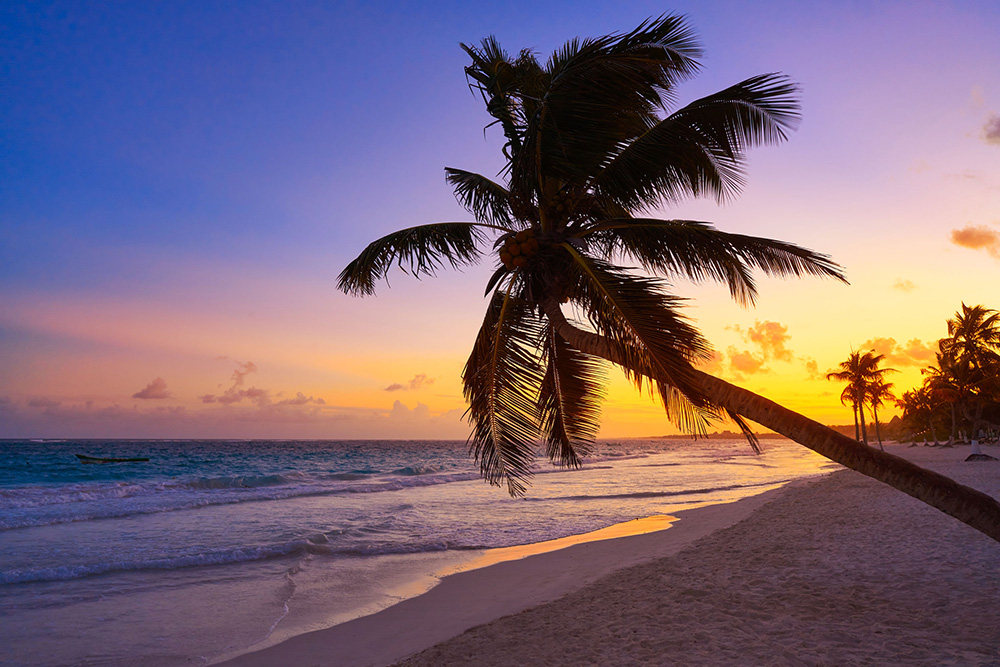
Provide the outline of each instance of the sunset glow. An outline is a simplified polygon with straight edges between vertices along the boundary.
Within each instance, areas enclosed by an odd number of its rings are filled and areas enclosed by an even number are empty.
[[[782,281],[758,277],[760,298],[752,309],[734,304],[724,286],[677,283],[675,290],[718,354],[705,369],[829,425],[851,423],[851,411],[840,403],[841,386],[824,378],[853,349],[883,353],[899,393],[918,384],[949,318],[964,303],[1000,308],[1000,10],[996,2],[875,4],[770,2],[762,5],[691,1],[671,3],[438,3],[248,8],[103,9],[87,2],[52,11],[29,7],[4,8],[6,79],[0,129],[5,157],[0,195],[0,438],[467,438],[460,374],[485,310],[489,264],[420,281],[396,271],[373,299],[354,299],[335,290],[337,273],[370,241],[396,229],[428,222],[469,219],[443,179],[445,165],[493,175],[501,166],[502,137],[471,93],[462,74],[467,57],[458,46],[494,34],[511,50],[527,47],[545,55],[569,38],[625,30],[666,11],[687,14],[706,51],[701,75],[677,91],[681,104],[755,74],[782,71],[801,84],[802,123],[782,146],[752,151],[745,192],[732,202],[690,201],[657,216],[710,221],[722,230],[784,240],[828,254],[844,267],[851,285],[813,279]],[[605,408],[601,438],[677,433],[656,403],[613,373]]]

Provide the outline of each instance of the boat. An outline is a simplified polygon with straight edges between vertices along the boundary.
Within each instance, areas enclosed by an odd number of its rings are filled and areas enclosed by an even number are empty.
[[[122,458],[100,457],[94,457],[81,454],[75,454],[82,464],[112,463],[135,462],[147,462],[151,459],[143,457]]]

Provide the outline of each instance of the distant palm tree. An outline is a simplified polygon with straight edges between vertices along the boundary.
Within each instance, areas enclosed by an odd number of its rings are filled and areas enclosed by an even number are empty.
[[[860,426],[863,433],[864,427],[864,417],[862,409],[864,397],[863,384],[863,373],[861,369],[861,353],[853,350],[847,359],[839,364],[842,370],[838,372],[831,372],[826,375],[827,380],[838,380],[848,383],[841,395],[841,404],[851,405],[855,423],[855,439],[862,442],[862,434],[859,430],[859,412],[861,412]],[[865,433],[863,441],[867,444],[867,438]]]
[[[746,417],[787,436],[844,465],[896,486],[1000,540],[1000,505],[994,499],[907,462],[866,447],[792,411],[694,368],[711,354],[710,344],[680,311],[682,300],[668,292],[666,278],[724,282],[738,303],[752,304],[757,293],[752,269],[776,276],[816,275],[844,280],[840,267],[824,255],[785,242],[723,232],[704,222],[652,218],[646,212],[691,195],[709,195],[724,201],[740,191],[747,147],[780,142],[798,118],[795,86],[781,74],[761,74],[671,111],[677,84],[697,72],[700,49],[684,18],[663,15],[628,33],[567,42],[543,64],[528,50],[511,57],[491,36],[477,46],[462,45],[472,61],[465,72],[505,136],[500,181],[459,169],[446,168],[446,178],[476,221],[429,224],[399,231],[372,242],[340,275],[339,288],[350,294],[369,295],[394,264],[417,276],[479,262],[492,246],[496,269],[488,283],[489,306],[462,376],[472,425],[471,448],[487,481],[521,495],[534,465],[534,451],[540,437],[550,458],[576,466],[597,434],[606,360],[620,367],[638,388],[647,388],[661,399],[668,416],[688,430],[705,433],[709,421],[728,414],[757,446]],[[584,323],[569,320],[561,307],[566,302]],[[638,264],[645,274],[632,273],[626,266]]]
[[[885,355],[875,355],[873,351],[865,352],[852,351],[848,358],[839,364],[842,371],[827,373],[827,379],[846,382],[847,386],[841,396],[842,403],[849,402],[854,409],[856,429],[860,416],[861,436],[864,443],[868,445],[866,422],[864,411],[865,405],[870,402],[873,392],[884,391],[878,387],[884,386],[884,376],[896,369],[880,369],[879,366]],[[879,405],[886,394],[879,399]],[[881,439],[879,435],[879,443],[881,449]],[[878,428],[876,415],[876,428]]]
[[[850,405],[852,408],[852,412],[854,420],[855,432],[855,440],[861,442],[861,436],[858,412],[858,401],[853,388],[849,383],[842,392],[840,399],[842,405]]]
[[[871,381],[867,388],[867,398],[872,410],[873,417],[876,428],[876,433],[880,449],[884,451],[880,430],[880,426],[877,411],[879,406],[883,405],[887,401],[894,400],[893,383],[887,383],[882,378],[878,378]],[[894,369],[881,369],[885,371],[891,371]]]
[[[950,415],[951,425],[948,444],[953,446],[958,439],[958,426],[959,422],[957,406],[961,404],[963,408],[973,395],[974,389],[971,383],[972,379],[971,367],[964,361],[959,362],[951,351],[947,351],[947,344],[943,339],[939,344],[939,351],[935,353],[937,363],[920,370],[925,377],[924,384],[928,389],[933,402],[948,406]]]
[[[903,410],[903,419],[913,431],[915,435],[921,431],[925,433],[924,439],[926,442],[926,433],[929,431],[935,444],[937,444],[937,438],[934,423],[934,411],[936,406],[931,397],[931,391],[926,382],[923,386],[906,392],[896,401],[896,405]],[[923,427],[925,420],[927,428]]]

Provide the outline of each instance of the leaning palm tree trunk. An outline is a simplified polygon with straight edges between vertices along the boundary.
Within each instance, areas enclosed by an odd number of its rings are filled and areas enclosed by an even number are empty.
[[[699,371],[695,371],[700,385],[716,404],[739,414],[791,439],[824,456],[851,469],[890,485],[958,519],[1000,542],[1000,503],[988,495],[960,484],[949,478],[918,466],[904,459],[857,443],[831,429],[756,394]]]
[[[1000,503],[985,493],[960,484],[947,477],[920,467],[900,457],[863,445],[840,433],[763,397],[695,369],[690,369],[695,384],[716,406],[742,416],[776,432],[846,467],[889,485],[948,514],[1000,542]],[[559,334],[579,350],[605,359],[621,366],[628,366],[628,361],[620,357],[608,340],[597,334],[580,329],[568,322],[555,301],[543,304],[546,313]]]

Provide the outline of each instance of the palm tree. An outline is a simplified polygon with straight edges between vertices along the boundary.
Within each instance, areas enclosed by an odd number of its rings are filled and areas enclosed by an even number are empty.
[[[971,383],[972,376],[970,366],[967,361],[956,360],[953,350],[949,350],[945,339],[939,342],[939,351],[935,353],[937,363],[920,370],[925,377],[924,382],[933,401],[949,407],[951,426],[948,444],[953,446],[958,438],[958,420],[957,407],[960,403],[963,408],[975,391]]]
[[[491,36],[477,46],[461,45],[472,60],[465,74],[505,137],[505,166],[498,180],[460,169],[446,168],[446,178],[476,221],[439,223],[407,228],[372,242],[341,273],[338,287],[351,295],[369,295],[394,264],[416,276],[433,275],[445,265],[462,267],[492,256],[496,268],[487,286],[487,312],[462,376],[472,430],[470,445],[486,480],[521,495],[534,464],[534,448],[541,438],[550,458],[575,466],[593,441],[599,426],[601,392],[606,361],[621,367],[638,388],[646,388],[659,397],[669,418],[690,431],[704,432],[709,421],[728,414],[757,446],[746,419],[753,420],[853,469],[896,486],[1000,540],[1000,505],[992,498],[896,457],[873,450],[761,397],[697,370],[694,364],[712,354],[709,343],[681,311],[682,300],[669,293],[667,279],[715,280],[726,284],[737,302],[752,305],[757,293],[753,270],[776,276],[812,275],[844,280],[841,268],[826,256],[786,242],[723,232],[704,222],[650,218],[649,210],[694,194],[729,200],[743,184],[746,148],[782,141],[799,118],[795,87],[783,74],[761,74],[675,109],[675,86],[697,72],[700,49],[684,18],[664,15],[628,33],[567,42],[543,64],[528,50],[511,57]],[[622,263],[641,266],[643,275],[630,272]],[[569,303],[572,322],[561,309]]]
[[[867,443],[863,411],[864,397],[864,384],[865,380],[862,362],[861,353],[853,350],[847,359],[839,364],[842,371],[827,373],[826,379],[844,381],[847,385],[841,395],[841,403],[845,405],[851,405],[855,423],[855,439]],[[859,413],[861,414],[859,434]]]
[[[914,444],[916,440],[915,436],[921,429],[925,434],[924,439],[926,443],[926,433],[929,431],[935,444],[938,444],[934,422],[934,411],[936,406],[931,397],[931,391],[926,382],[921,387],[905,392],[902,397],[896,400],[896,405],[904,410],[903,419],[914,432]],[[923,428],[924,419],[928,428]]]
[[[847,360],[840,363],[841,371],[826,374],[827,380],[837,380],[847,382],[847,386],[841,396],[841,403],[851,403],[855,414],[856,436],[859,416],[863,443],[868,444],[864,406],[872,400],[873,393],[889,391],[888,395],[883,392],[878,400],[881,405],[881,399],[891,396],[891,384],[885,385],[884,378],[887,373],[896,371],[890,368],[884,369],[878,368],[885,355],[875,355],[872,350],[863,354],[857,351],[852,351]],[[872,402],[873,412],[876,416],[876,430],[878,428],[875,404]],[[879,443],[881,448],[881,439],[879,433]],[[886,385],[888,389],[881,389]]]
[[[893,383],[887,383],[880,377],[871,381],[867,387],[867,398],[872,410],[873,417],[876,429],[876,433],[880,449],[884,451],[880,430],[880,426],[877,411],[878,407],[882,405],[888,400],[894,400]],[[894,369],[881,369],[885,371],[891,371]]]
[[[983,457],[978,441],[985,395],[995,393],[1000,380],[1000,313],[980,305],[969,307],[963,302],[960,309],[947,323],[949,337],[941,340],[939,344],[942,353],[950,358],[958,366],[967,365],[972,375],[973,394],[975,398],[975,411],[971,419],[971,452],[973,456]]]
[[[858,401],[855,395],[854,389],[849,383],[842,392],[840,399],[842,405],[850,405],[852,408],[852,412],[854,420],[855,432],[855,440],[861,442],[861,435],[858,414]]]

